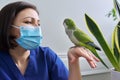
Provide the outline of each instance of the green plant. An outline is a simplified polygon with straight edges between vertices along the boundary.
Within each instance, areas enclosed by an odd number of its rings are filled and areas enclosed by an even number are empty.
[[[116,25],[114,30],[112,34],[112,45],[111,46],[109,45],[108,44],[103,35],[99,27],[93,19],[86,14],[85,13],[85,18],[87,26],[90,31],[97,40],[100,45],[105,53],[105,54],[112,65],[115,69],[115,70],[120,72],[120,22]],[[116,0],[114,0],[115,10],[118,10],[118,14],[119,14],[119,10],[120,10],[118,6],[118,2],[117,4]]]
[[[110,12],[105,16],[109,17],[113,17],[113,19],[114,21],[118,19],[118,16],[120,16],[120,5],[118,1],[119,0],[113,0],[114,9],[113,7],[111,10],[112,11],[108,11]],[[117,15],[117,13],[118,13],[118,14]]]

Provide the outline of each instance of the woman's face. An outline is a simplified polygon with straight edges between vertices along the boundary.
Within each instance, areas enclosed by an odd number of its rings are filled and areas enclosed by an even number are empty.
[[[39,26],[40,24],[39,16],[37,12],[33,9],[29,8],[25,9],[18,13],[13,23],[13,25],[20,27],[21,26],[27,26],[25,27],[30,26]],[[11,31],[11,35],[15,35],[17,39],[20,35],[19,30],[20,29],[15,28],[12,28]]]

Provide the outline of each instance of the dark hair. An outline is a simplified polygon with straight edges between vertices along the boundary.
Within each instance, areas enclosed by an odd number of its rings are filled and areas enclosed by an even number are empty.
[[[13,40],[16,38],[12,36],[11,36],[9,31],[10,31],[11,28],[10,28],[14,20],[19,12],[27,8],[31,8],[34,9],[38,14],[37,8],[33,5],[29,3],[21,1],[17,1],[19,2],[14,2],[7,5],[1,9],[0,14],[0,50],[9,50],[11,48],[17,47],[15,46],[17,45],[12,42],[16,40]]]

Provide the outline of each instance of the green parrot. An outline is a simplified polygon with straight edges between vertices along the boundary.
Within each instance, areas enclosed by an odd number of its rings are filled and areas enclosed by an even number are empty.
[[[108,68],[108,67],[99,56],[96,50],[102,50],[95,44],[94,44],[93,40],[85,33],[77,27],[72,19],[68,18],[66,18],[63,22],[64,28],[65,26],[65,31],[69,38],[72,42],[73,44],[74,42],[75,46],[82,46],[90,50],[95,56],[99,58],[101,62],[105,65],[106,68]]]

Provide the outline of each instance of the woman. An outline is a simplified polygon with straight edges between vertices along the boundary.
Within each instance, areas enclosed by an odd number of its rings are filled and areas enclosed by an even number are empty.
[[[85,57],[89,63],[91,67],[95,68],[96,66],[95,61],[99,61],[96,57],[89,52],[89,51],[82,47],[73,47],[69,49],[68,54],[69,71],[68,71],[63,63],[57,55],[51,49],[47,47],[42,47],[38,45],[40,45],[42,40],[42,36],[40,24],[39,14],[35,6],[26,2],[18,1],[20,2],[14,2],[7,5],[1,9],[0,14],[0,80],[81,80],[81,78],[79,66],[79,57]]]

